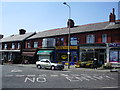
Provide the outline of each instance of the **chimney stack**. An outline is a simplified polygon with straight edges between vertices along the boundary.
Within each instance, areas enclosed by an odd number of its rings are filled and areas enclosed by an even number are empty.
[[[19,30],[19,35],[25,34],[26,32],[26,30],[22,29]]]
[[[67,25],[68,29],[70,26],[70,28],[74,27],[74,21],[72,19],[68,19]]]
[[[109,22],[115,22],[116,18],[115,13],[115,9],[113,7],[113,11],[114,12],[110,13],[109,18]]]

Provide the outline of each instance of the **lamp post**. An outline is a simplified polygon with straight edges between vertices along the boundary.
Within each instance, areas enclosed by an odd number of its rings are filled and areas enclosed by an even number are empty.
[[[70,24],[71,12],[71,8],[66,2],[62,3],[67,6],[68,6],[69,10],[69,15],[68,24],[69,22],[68,29],[69,27],[68,36],[68,54],[67,52],[68,56],[68,70],[70,67]]]

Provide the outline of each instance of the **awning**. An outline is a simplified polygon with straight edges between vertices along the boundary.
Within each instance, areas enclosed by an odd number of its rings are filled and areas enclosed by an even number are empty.
[[[29,56],[33,57],[35,54],[35,52],[22,52],[22,56]]]
[[[37,55],[50,55],[51,52],[53,52],[53,50],[39,50],[37,53]]]

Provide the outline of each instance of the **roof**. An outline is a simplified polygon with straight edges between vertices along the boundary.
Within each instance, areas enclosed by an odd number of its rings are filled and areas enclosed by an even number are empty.
[[[100,22],[102,23],[97,23],[82,25],[76,26],[72,28],[70,28],[70,33],[72,34],[77,33],[88,32],[101,30],[114,29],[120,28],[120,23],[115,23],[105,22]],[[61,28],[49,30],[41,32],[39,32],[35,35],[27,39],[29,39],[42,38],[47,37],[60,35],[64,35],[69,33],[69,28],[65,27],[66,28]],[[120,22],[120,20],[116,20],[119,21]]]
[[[29,33],[28,33],[20,35],[18,34],[9,36],[9,37],[2,38],[0,41],[1,42],[11,42],[18,41],[22,41],[26,39],[35,34],[35,32],[31,32]]]

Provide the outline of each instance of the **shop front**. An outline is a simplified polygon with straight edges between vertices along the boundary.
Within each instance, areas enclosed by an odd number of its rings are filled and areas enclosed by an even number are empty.
[[[42,49],[37,52],[38,58],[38,60],[44,59],[48,59],[52,61],[54,60],[54,50],[52,49],[43,49],[45,50]]]
[[[67,55],[68,51],[68,46],[57,46],[55,52],[55,56],[56,54],[55,59],[57,62],[65,63],[68,63],[68,53]],[[76,46],[70,46],[70,60],[69,60],[71,65],[72,65],[76,62],[78,61],[78,47]]]
[[[106,44],[81,44],[79,48],[80,50],[80,61],[93,61],[95,57],[97,59],[100,65],[104,64],[104,63],[106,59]]]
[[[109,43],[109,52],[110,50],[109,55],[109,62],[114,63],[120,63],[120,43]]]

